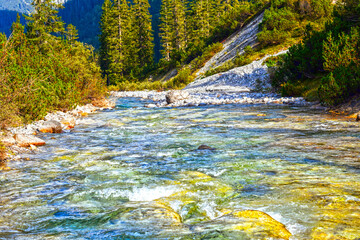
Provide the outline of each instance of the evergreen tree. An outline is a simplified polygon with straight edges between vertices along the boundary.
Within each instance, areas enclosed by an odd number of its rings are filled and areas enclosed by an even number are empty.
[[[162,53],[166,61],[177,61],[181,60],[183,54],[187,46],[187,27],[186,17],[187,1],[183,0],[164,0],[162,5],[161,14],[160,35],[163,49]]]
[[[134,51],[135,48],[134,43],[134,36],[133,29],[131,29],[132,19],[129,5],[127,0],[106,0],[103,5],[103,11],[101,21],[101,33],[100,38],[101,46],[100,53],[101,65],[104,74],[106,74],[108,78],[108,84],[115,84],[125,79],[131,70],[129,70],[136,67],[135,62],[138,62]]]
[[[70,42],[69,43],[73,44],[79,39],[78,32],[78,31],[74,25],[70,24],[67,26],[67,30],[65,34],[66,35],[66,39]]]
[[[153,66],[153,59],[154,51],[153,36],[151,20],[151,16],[149,12],[150,6],[148,0],[134,0],[133,10],[134,18],[133,27],[136,38],[135,45],[136,52],[136,56],[138,60],[139,67],[138,68],[139,72],[143,72],[144,73],[150,70]]]
[[[162,3],[161,10],[160,15],[161,13],[160,19],[161,23],[160,24],[160,34],[162,46],[162,48],[161,52],[166,61],[171,61],[171,57],[170,56],[173,51],[173,46],[172,42],[173,40],[171,34],[171,33],[173,29],[173,17],[174,19],[172,8],[172,4],[173,0],[163,0]]]
[[[27,28],[27,36],[31,42],[39,46],[41,50],[51,46],[51,44],[46,44],[52,39],[54,39],[54,34],[63,34],[65,30],[64,29],[64,23],[58,15],[58,9],[63,8],[62,4],[55,3],[51,0],[33,0],[32,4],[34,7],[34,12],[30,16],[26,16],[26,20],[28,21]]]
[[[107,85],[111,84],[110,83],[109,76],[108,77],[109,64],[110,60],[108,55],[110,47],[109,41],[110,35],[111,37],[112,27],[113,27],[111,23],[112,19],[112,13],[111,13],[113,6],[111,0],[105,0],[103,5],[102,6],[102,14],[100,24],[101,33],[99,37],[100,45],[100,66],[104,75],[107,75]]]

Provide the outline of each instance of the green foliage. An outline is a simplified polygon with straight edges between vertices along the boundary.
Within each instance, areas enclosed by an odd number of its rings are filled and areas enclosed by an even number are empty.
[[[194,78],[191,73],[191,69],[188,68],[188,67],[184,67],[186,68],[181,69],[177,75],[173,78],[167,82],[166,81],[165,88],[168,89],[179,89],[183,88],[194,80]]]
[[[265,11],[263,21],[261,25],[261,31],[258,35],[259,42],[263,45],[275,45],[283,43],[292,38],[302,37],[306,30],[306,25],[311,21],[317,28],[321,28],[324,22],[328,20],[331,16],[333,3],[332,5],[330,0],[300,0],[296,1],[292,0],[277,0],[271,2],[271,7]]]
[[[76,41],[76,28],[68,26],[68,31],[61,29],[66,37],[62,38],[52,35],[62,24],[56,16],[56,12],[52,4],[47,9],[40,6],[36,6],[38,10],[34,15],[29,17],[30,22],[27,28],[31,30],[25,34],[23,25],[18,21],[13,24],[11,38],[7,39],[4,35],[0,35],[0,106],[2,110],[0,114],[0,122],[4,125],[10,125],[22,122],[28,122],[42,118],[48,111],[72,109],[76,104],[88,102],[104,94],[104,87],[99,68],[95,62],[93,49]],[[48,26],[48,22],[55,23],[53,27]],[[41,16],[43,27],[37,16]],[[50,4],[47,0],[40,3]],[[47,12],[51,7],[51,15]]]
[[[343,102],[360,91],[360,25],[360,21],[354,21],[354,19],[359,19],[360,13],[355,6],[352,0],[340,1],[335,9],[335,18],[333,22],[326,25],[325,29],[321,31],[313,31],[308,27],[304,41],[292,47],[282,61],[273,81],[273,85],[277,88],[281,87],[284,94],[293,95],[301,95],[304,93],[303,88],[298,87],[302,82],[314,79],[320,74],[323,76],[318,91],[318,97],[324,104],[331,105],[335,105]]]

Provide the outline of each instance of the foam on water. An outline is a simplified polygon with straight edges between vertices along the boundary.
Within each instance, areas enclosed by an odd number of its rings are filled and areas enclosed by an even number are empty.
[[[130,201],[152,201],[159,198],[166,197],[170,196],[180,190],[176,187],[172,186],[159,186],[161,187],[149,188],[144,187],[142,188],[136,188],[134,189],[130,192],[128,192],[128,197]]]

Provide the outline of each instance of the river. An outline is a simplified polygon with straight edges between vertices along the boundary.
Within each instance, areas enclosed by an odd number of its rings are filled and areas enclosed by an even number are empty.
[[[115,109],[92,114],[72,131],[56,135],[46,134],[40,135],[47,143],[38,154],[29,156],[32,160],[10,162],[9,166],[12,170],[0,173],[0,239],[331,239],[357,239],[360,235],[360,124],[342,117],[334,117],[308,107],[276,105],[229,105],[149,109],[142,106],[152,101],[132,98],[118,99]],[[207,145],[214,149],[198,150],[199,145]]]

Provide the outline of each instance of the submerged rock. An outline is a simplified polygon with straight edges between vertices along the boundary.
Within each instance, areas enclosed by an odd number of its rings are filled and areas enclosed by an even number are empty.
[[[187,91],[177,90],[175,91],[171,91],[166,94],[166,100],[167,104],[170,104],[187,99],[190,95]]]
[[[126,222],[129,221],[136,221],[155,222],[160,225],[170,225],[175,226],[181,224],[182,221],[181,216],[168,206],[162,204],[157,202],[153,203],[147,204],[141,204],[139,205],[134,203],[134,204],[129,203],[130,206],[120,213],[119,220]]]
[[[43,133],[61,133],[62,131],[62,127],[60,122],[54,120],[50,120],[45,122],[40,126],[38,130]]]
[[[277,221],[270,216],[266,213],[260,211],[254,210],[245,210],[243,211],[237,211],[232,213],[231,215],[236,218],[239,222],[233,225],[232,228],[234,230],[239,230],[255,234],[256,235],[260,234],[267,238],[270,237],[284,239],[289,239],[292,234],[286,229],[285,225]]]
[[[205,145],[200,145],[197,150],[216,150],[216,148],[213,148],[209,146]]]

